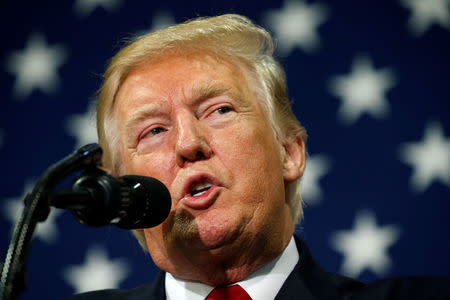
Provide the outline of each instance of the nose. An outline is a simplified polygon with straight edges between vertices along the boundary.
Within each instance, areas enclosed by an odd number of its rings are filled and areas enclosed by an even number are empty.
[[[205,129],[202,128],[201,123],[195,116],[189,116],[183,115],[178,118],[177,123],[177,133],[175,149],[177,164],[181,167],[187,163],[185,162],[193,162],[210,158],[212,153],[212,151],[207,141]]]

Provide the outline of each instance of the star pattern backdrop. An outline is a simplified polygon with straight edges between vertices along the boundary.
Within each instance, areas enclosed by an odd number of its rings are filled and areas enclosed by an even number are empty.
[[[0,194],[0,256],[4,259],[14,223],[22,206],[23,195],[32,188],[36,179],[52,164],[80,146],[95,141],[95,96],[108,60],[122,45],[125,38],[200,16],[233,13],[243,14],[270,30],[276,39],[277,49],[276,55],[286,70],[289,90],[295,113],[308,130],[308,163],[302,184],[305,203],[305,218],[295,231],[308,242],[317,261],[330,271],[345,274],[367,281],[410,274],[450,276],[450,9],[450,0],[377,0],[363,1],[299,0],[246,2],[234,0],[200,1],[127,1],[123,0],[19,1],[6,0],[0,4],[2,46],[0,50],[1,86],[3,92],[0,125],[0,152],[2,187]],[[20,299],[58,299],[77,292],[110,287],[128,288],[150,282],[158,272],[150,257],[142,251],[130,233],[114,227],[90,228],[78,223],[69,212],[53,209],[47,221],[38,226],[27,263],[28,285]]]

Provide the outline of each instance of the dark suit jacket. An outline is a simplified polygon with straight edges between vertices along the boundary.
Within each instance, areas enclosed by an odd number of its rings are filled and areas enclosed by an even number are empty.
[[[450,300],[450,278],[408,277],[378,281],[370,284],[366,284],[343,276],[327,272],[318,265],[312,257],[305,242],[299,238],[295,237],[297,247],[299,251],[300,258],[298,263],[283,285],[275,299],[279,300],[298,299],[302,300],[323,299],[344,299],[348,300],[371,299],[375,300],[384,299],[443,299]],[[89,292],[71,297],[67,300],[120,300],[153,300],[166,299],[165,290],[165,273],[161,272],[153,283],[142,286],[129,290],[106,290]]]

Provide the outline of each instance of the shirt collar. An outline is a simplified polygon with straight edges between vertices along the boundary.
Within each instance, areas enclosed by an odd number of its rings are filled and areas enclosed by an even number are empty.
[[[245,289],[252,299],[274,299],[289,275],[292,271],[299,260],[299,256],[293,236],[288,245],[282,253],[276,258],[250,275],[242,281],[236,283]],[[214,287],[201,283],[188,281],[177,278],[170,274],[166,273],[165,287],[168,300],[204,300],[207,295],[211,292]]]

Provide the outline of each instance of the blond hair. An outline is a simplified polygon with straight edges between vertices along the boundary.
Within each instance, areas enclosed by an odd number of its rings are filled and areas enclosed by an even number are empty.
[[[267,116],[276,138],[282,146],[286,141],[301,138],[306,143],[307,134],[305,129],[300,123],[292,112],[286,89],[285,74],[281,66],[273,57],[274,45],[270,34],[264,29],[256,25],[246,17],[234,14],[228,14],[219,16],[204,18],[198,18],[138,37],[117,53],[111,61],[104,75],[104,82],[99,93],[97,111],[97,127],[100,144],[104,151],[103,162],[104,166],[120,174],[122,169],[117,147],[118,143],[117,125],[114,121],[113,107],[116,95],[121,85],[131,70],[143,63],[156,59],[160,59],[166,54],[185,55],[189,53],[206,53],[229,61],[236,64],[243,65],[246,70],[245,74],[250,74],[248,80],[253,82],[252,87],[256,93]],[[300,221],[303,214],[299,180],[286,184],[286,197],[290,204],[294,220]],[[136,232],[141,245],[145,246],[143,234]]]

